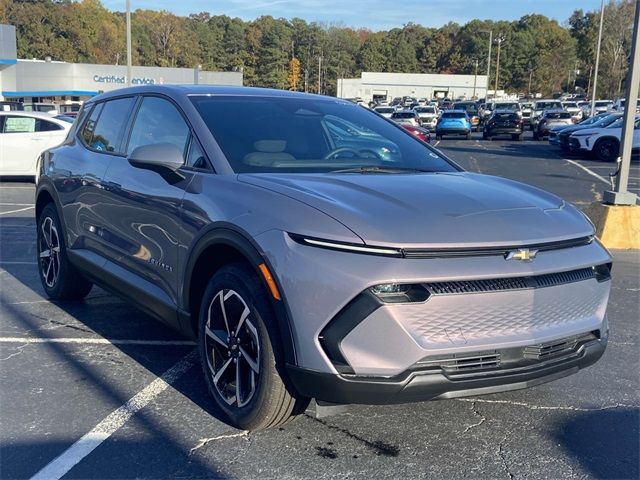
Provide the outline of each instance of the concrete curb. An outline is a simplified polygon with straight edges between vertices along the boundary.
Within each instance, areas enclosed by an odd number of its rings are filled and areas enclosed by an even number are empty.
[[[626,250],[635,249],[640,249],[640,206],[636,205],[630,206],[616,206],[606,205],[599,202],[595,202],[585,209],[585,214],[589,217],[596,227],[596,233],[598,237],[605,246],[610,249],[622,249]]]

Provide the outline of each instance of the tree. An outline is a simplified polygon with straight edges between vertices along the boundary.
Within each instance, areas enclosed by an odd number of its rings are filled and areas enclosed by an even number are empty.
[[[289,65],[288,78],[289,90],[296,91],[298,90],[301,74],[300,65],[300,61],[295,57],[290,60]]]

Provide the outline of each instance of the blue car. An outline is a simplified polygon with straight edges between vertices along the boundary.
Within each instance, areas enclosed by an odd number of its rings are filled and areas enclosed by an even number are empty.
[[[436,139],[438,140],[442,139],[445,135],[464,135],[467,139],[471,139],[471,130],[472,128],[470,120],[467,113],[462,110],[452,110],[450,111],[443,112],[436,126]]]

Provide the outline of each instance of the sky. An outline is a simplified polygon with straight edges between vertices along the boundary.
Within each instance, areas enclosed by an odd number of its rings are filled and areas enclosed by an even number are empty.
[[[216,15],[223,14],[249,21],[263,15],[268,15],[290,19],[296,17],[310,21],[337,23],[356,28],[364,27],[375,31],[399,27],[409,22],[418,23],[428,27],[439,27],[451,21],[463,24],[473,19],[514,20],[531,13],[543,14],[560,22],[566,21],[575,9],[596,10],[600,7],[600,0],[412,0],[408,1],[388,0],[183,0],[179,1],[159,0],[131,0],[132,10],[139,9],[167,10],[178,15],[184,16],[205,11]],[[124,11],[125,0],[102,0],[103,5],[112,11]]]

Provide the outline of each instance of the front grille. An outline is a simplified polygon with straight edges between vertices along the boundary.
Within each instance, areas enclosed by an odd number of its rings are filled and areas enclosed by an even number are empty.
[[[599,332],[595,331],[586,334],[575,336],[535,345],[461,354],[439,355],[424,358],[413,365],[412,370],[427,374],[438,372],[451,375],[452,380],[463,378],[471,378],[477,375],[498,374],[512,370],[536,368],[543,364],[560,362],[578,355],[582,346],[598,340]]]
[[[416,363],[415,367],[422,369],[429,369],[438,368],[448,372],[459,372],[473,370],[481,370],[494,369],[500,367],[500,353],[494,351],[489,352],[475,353],[471,355],[465,355],[457,356],[457,355],[434,357],[422,360]]]
[[[550,287],[570,283],[587,280],[595,277],[595,272],[591,267],[578,270],[533,276],[495,279],[462,281],[437,282],[427,283],[423,285],[429,290],[432,295],[448,295],[502,291]]]

